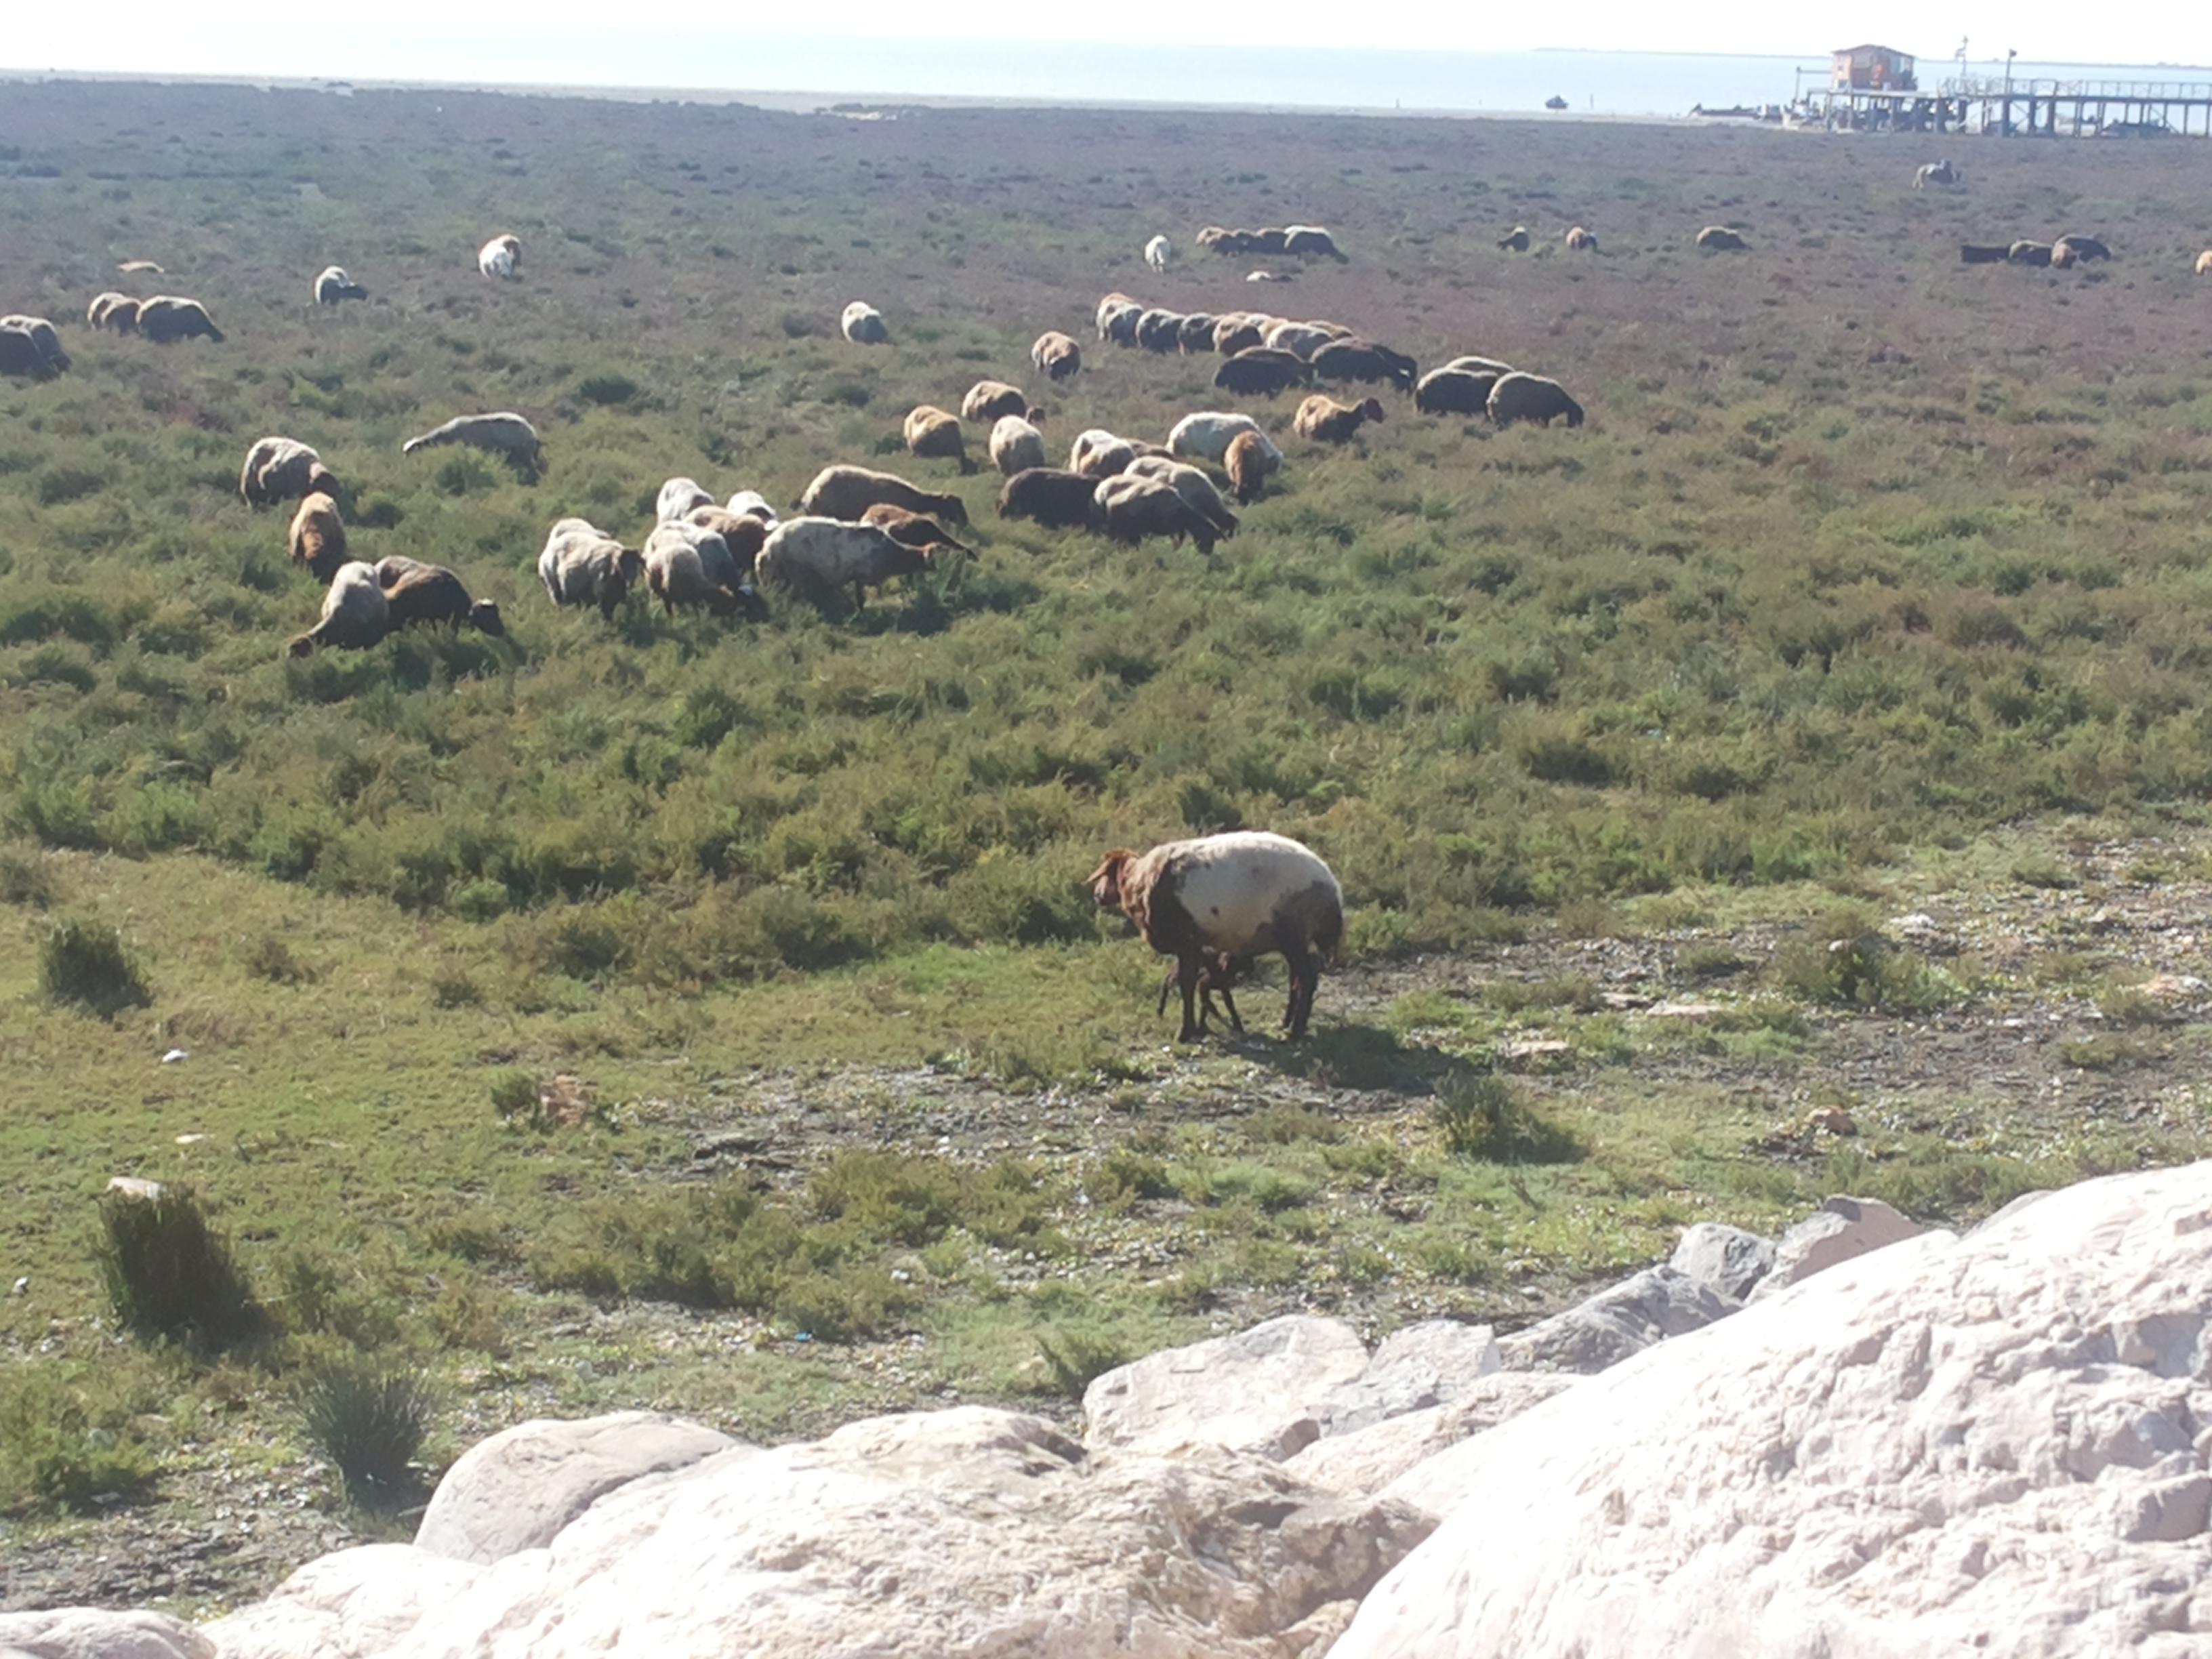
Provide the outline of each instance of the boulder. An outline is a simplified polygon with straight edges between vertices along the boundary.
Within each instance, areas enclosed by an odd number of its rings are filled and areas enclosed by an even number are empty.
[[[1286,1461],[1285,1469],[1312,1486],[1370,1499],[1461,1443],[1513,1417],[1575,1383],[1571,1374],[1545,1372],[1495,1372],[1475,1381],[1448,1403],[1379,1421],[1352,1431],[1321,1439]],[[1391,1490],[1391,1495],[1437,1514],[1447,1507],[1427,1486],[1407,1486]]]
[[[1373,1584],[1425,1536],[1433,1522],[1411,1508],[1322,1493],[1273,1464],[1201,1443],[1171,1458],[1126,1450],[1095,1456],[1041,1420],[979,1407],[864,1420],[814,1443],[725,1452],[610,1492],[542,1547],[474,1566],[404,1545],[349,1550],[301,1570],[265,1603],[210,1626],[224,1659],[595,1659],[627,1653],[666,1659],[869,1659],[955,1654],[981,1659],[1317,1659]],[[408,1580],[428,1588],[410,1603]]]
[[[1790,1229],[1778,1243],[1772,1267],[1754,1288],[1749,1300],[1763,1299],[1842,1262],[1923,1234],[1927,1231],[1881,1200],[1832,1196],[1810,1217]]]
[[[1329,1391],[1316,1416],[1323,1437],[1345,1434],[1392,1418],[1438,1406],[1461,1395],[1481,1377],[1499,1369],[1498,1350],[1490,1327],[1437,1318],[1404,1328],[1382,1340],[1360,1377]]]
[[[216,1644],[200,1631],[158,1613],[149,1612],[114,1612],[81,1607],[24,1613],[0,1613],[0,1657],[29,1659],[216,1659]]]
[[[1104,1374],[1092,1382],[1084,1398],[1086,1442],[1094,1449],[1124,1447],[1164,1450],[1186,1443],[1208,1442],[1280,1462],[1320,1437],[1318,1413],[1332,1391],[1360,1377],[1368,1366],[1368,1352],[1354,1330],[1342,1321],[1294,1314],[1271,1320],[1245,1331],[1156,1353]]]
[[[1671,1266],[1652,1267],[1571,1308],[1499,1341],[1502,1361],[1507,1370],[1566,1371],[1586,1375],[1601,1371],[1662,1340],[1702,1328],[1735,1311],[1737,1304]]]
[[[2055,1193],[1963,1238],[1936,1231],[1858,1257],[1711,1328],[1660,1345],[1465,1445],[1464,1501],[1369,1597],[1329,1659],[1548,1659],[1615,1654],[1891,1659],[1964,1652],[1996,1659],[2118,1653],[2162,1659],[2212,1652],[2212,1480],[2205,1468],[2212,1415],[2212,1162],[2106,1178]]]
[[[523,1549],[541,1547],[605,1493],[641,1476],[685,1466],[737,1445],[730,1437],[697,1424],[647,1412],[628,1411],[575,1421],[532,1420],[479,1442],[459,1458],[439,1483],[414,1540],[417,1547],[465,1562],[489,1563]]]
[[[1774,1242],[1744,1230],[1716,1223],[1698,1223],[1686,1230],[1670,1259],[1669,1266],[1693,1280],[1708,1285],[1727,1298],[1741,1304],[1771,1268],[1777,1254]]]

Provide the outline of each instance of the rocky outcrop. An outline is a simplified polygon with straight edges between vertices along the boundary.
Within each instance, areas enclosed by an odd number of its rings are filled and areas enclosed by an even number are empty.
[[[1686,1230],[1668,1265],[1692,1280],[1707,1285],[1733,1303],[1742,1304],[1772,1268],[1777,1250],[1774,1242],[1744,1230],[1717,1223],[1698,1223]]]
[[[64,1608],[37,1612],[0,1613],[0,1659],[217,1659],[216,1644],[201,1632],[161,1614],[147,1612],[114,1612],[88,1608]]]
[[[1571,1386],[1577,1379],[1569,1373],[1497,1372],[1481,1377],[1447,1403],[1385,1419],[1346,1433],[1322,1439],[1291,1458],[1284,1467],[1297,1477],[1332,1491],[1369,1498],[1387,1493],[1437,1514],[1439,1490],[1447,1500],[1458,1493],[1443,1455],[1478,1434],[1498,1425]],[[1444,1472],[1419,1479],[1408,1472],[1432,1468]]]
[[[1086,1441],[1095,1448],[1127,1447],[1165,1450],[1187,1443],[1210,1443],[1279,1462],[1321,1437],[1320,1415],[1334,1391],[1360,1378],[1368,1368],[1369,1353],[1355,1331],[1341,1321],[1295,1314],[1275,1319],[1243,1332],[1154,1354],[1103,1375],[1091,1382],[1083,1400]]]
[[[1838,1264],[1705,1330],[1660,1344],[1455,1450],[1459,1499],[1437,1532],[1370,1596],[1331,1659],[1566,1659],[1566,1655],[1797,1656],[1869,1659],[1970,1652],[2001,1659],[2122,1653],[2165,1659],[2212,1651],[2212,1164],[2091,1182],[2018,1206],[1963,1238],[1933,1231]]]
[[[1509,1370],[1562,1371],[1589,1375],[1604,1370],[1663,1340],[1698,1329],[1736,1311],[1738,1304],[1670,1266],[1649,1268],[1569,1310],[1503,1340],[1498,1345],[1504,1366]]]
[[[1403,1328],[1383,1340],[1358,1379],[1339,1385],[1322,1400],[1316,1417],[1322,1437],[1337,1437],[1455,1399],[1500,1366],[1498,1346],[1489,1327],[1441,1319],[1423,1322]]]
[[[1777,1293],[1808,1278],[1863,1255],[1919,1236],[1926,1231],[1882,1200],[1831,1196],[1813,1216],[1790,1229],[1775,1249],[1772,1264],[1751,1294],[1753,1300]]]

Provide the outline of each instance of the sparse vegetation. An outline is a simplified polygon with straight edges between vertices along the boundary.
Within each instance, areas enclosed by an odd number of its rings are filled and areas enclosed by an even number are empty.
[[[149,997],[141,968],[116,929],[81,917],[64,917],[52,923],[40,946],[40,983],[46,997],[58,1003],[73,1005],[105,1017],[146,1004]]]
[[[198,1195],[190,1188],[167,1184],[151,1195],[112,1190],[100,1200],[95,1259],[116,1318],[124,1328],[143,1338],[181,1342],[201,1351],[216,1352],[256,1334],[264,1327],[263,1312],[226,1237],[212,1225]]]
[[[411,1496],[419,1486],[413,1465],[428,1431],[435,1402],[425,1374],[407,1364],[347,1355],[315,1364],[297,1384],[298,1407],[307,1440],[337,1468],[349,1496],[367,1505],[389,1507]]]

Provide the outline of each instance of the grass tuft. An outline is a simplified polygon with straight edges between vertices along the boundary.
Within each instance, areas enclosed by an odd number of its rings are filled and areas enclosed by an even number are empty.
[[[313,1365],[296,1387],[296,1402],[307,1438],[337,1468],[349,1496],[365,1506],[389,1507],[411,1496],[419,1487],[413,1464],[426,1437],[436,1405],[427,1376],[417,1368],[349,1354]]]
[[[80,918],[65,917],[53,922],[40,947],[40,984],[46,997],[56,1003],[76,1006],[107,1018],[151,1000],[141,968],[116,929]]]
[[[94,1255],[112,1308],[123,1328],[143,1339],[174,1340],[200,1352],[220,1352],[261,1333],[266,1318],[225,1237],[211,1225],[198,1196],[188,1188],[167,1183],[151,1198],[113,1190],[102,1196]]]

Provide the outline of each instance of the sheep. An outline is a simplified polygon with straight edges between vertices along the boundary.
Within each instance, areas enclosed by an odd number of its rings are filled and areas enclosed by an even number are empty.
[[[2195,264],[2195,274],[2201,276],[2212,274],[2212,250],[2207,250],[2199,253]]]
[[[314,628],[289,641],[288,653],[295,658],[305,657],[319,647],[365,650],[380,642],[392,630],[389,606],[374,567],[358,561],[343,563],[333,573],[322,604],[319,621]]]
[[[1412,392],[1418,378],[1418,366],[1414,360],[1389,348],[1355,339],[1339,339],[1316,350],[1310,360],[1314,376],[1324,380],[1367,382],[1387,381],[1403,392]]]
[[[1141,856],[1119,848],[1109,853],[1087,880],[1098,908],[1122,910],[1155,952],[1176,958],[1184,1014],[1179,1041],[1196,1041],[1205,1031],[1197,1017],[1196,994],[1207,966],[1280,953],[1289,971],[1290,995],[1285,1018],[1285,1036],[1295,1041],[1307,1031],[1324,959],[1336,952],[1344,933],[1341,887],[1326,863],[1304,845],[1267,831],[1240,831],[1161,844]]]
[[[1497,244],[1501,250],[1522,252],[1528,252],[1532,245],[1532,236],[1525,226],[1517,225]]]
[[[2071,269],[2078,261],[2079,257],[2073,247],[2063,242],[2052,245],[2049,262],[2050,267],[2056,269]]]
[[[166,275],[164,268],[155,262],[149,259],[137,258],[119,262],[117,267],[118,272],[125,274],[139,274]]]
[[[1923,190],[1931,184],[1940,186],[1952,186],[1960,182],[1960,175],[1947,158],[1936,162],[1921,164],[1916,170],[1912,187],[1917,191]]]
[[[1263,490],[1266,476],[1279,464],[1279,453],[1262,434],[1253,429],[1237,433],[1230,443],[1223,459],[1238,502],[1248,505],[1259,498]]]
[[[1205,517],[1222,540],[1234,538],[1241,522],[1230,509],[1210,476],[1198,468],[1164,456],[1144,456],[1133,462],[1123,476],[1154,479],[1170,484],[1195,512]]]
[[[1195,246],[1204,251],[1218,253],[1227,252],[1220,245],[1233,234],[1218,226],[1208,226],[1202,228],[1194,239]]]
[[[365,301],[369,297],[366,288],[354,282],[341,266],[332,265],[325,269],[314,280],[312,289],[313,301],[319,305],[335,306],[347,300]]]
[[[1165,234],[1156,234],[1146,243],[1144,252],[1145,261],[1155,273],[1164,273],[1176,257],[1176,249]]]
[[[410,454],[422,449],[459,444],[500,455],[520,473],[533,478],[543,471],[544,461],[541,441],[530,422],[517,412],[504,411],[455,417],[427,433],[405,441],[402,453]]]
[[[848,465],[828,466],[817,475],[796,504],[803,514],[849,521],[858,520],[867,507],[886,501],[965,528],[969,520],[958,495],[926,491],[896,476]]]
[[[725,506],[732,514],[753,517],[771,526],[778,521],[778,514],[759,492],[752,489],[742,489],[733,494]]]
[[[1211,350],[1217,319],[1211,314],[1200,313],[1185,315],[1176,331],[1177,350],[1184,356]]]
[[[1329,232],[1322,228],[1300,225],[1290,227],[1284,234],[1283,252],[1304,259],[1328,258],[1340,263],[1348,263],[1348,257],[1340,251]]]
[[[1201,554],[1212,556],[1218,537],[1213,525],[1189,504],[1170,483],[1155,478],[1120,476],[1099,482],[1094,495],[1096,524],[1108,538],[1133,545],[1148,537],[1168,536],[1178,544],[1187,537],[1195,541]]]
[[[1464,370],[1447,367],[1429,373],[1415,386],[1415,409],[1422,413],[1454,414],[1474,416],[1486,415],[1489,395],[1501,375],[1496,372]]]
[[[1280,465],[1281,453],[1260,432],[1257,422],[1249,415],[1204,411],[1184,416],[1170,432],[1168,451],[1176,458],[1223,464],[1231,444],[1238,434],[1249,431],[1258,436],[1261,452],[1270,472]]]
[[[1302,359],[1310,360],[1315,352],[1339,337],[1326,329],[1311,324],[1284,320],[1273,323],[1265,332],[1263,338],[1266,348],[1291,352]]]
[[[2007,252],[2007,261],[2014,264],[2036,268],[2048,267],[2051,262],[2052,249],[2050,246],[2020,239],[2008,246]]]
[[[1583,226],[1577,225],[1568,230],[1565,238],[1565,247],[1571,252],[1598,252],[1598,241],[1595,234]]]
[[[848,342],[858,344],[884,344],[890,342],[888,328],[880,313],[864,301],[854,301],[845,307],[841,317],[841,331]]]
[[[1218,951],[1204,948],[1200,952],[1201,964],[1198,980],[1199,1023],[1202,1030],[1218,1010],[1213,1000],[1216,990],[1220,994],[1220,1010],[1224,1010],[1233,1031],[1242,1036],[1245,1030],[1233,999],[1232,988],[1241,969],[1236,960]],[[1178,988],[1180,981],[1179,968],[1172,965],[1163,979],[1156,1003],[1155,1018],[1164,1016],[1169,996]]]
[[[1364,422],[1382,422],[1385,411],[1378,399],[1370,397],[1356,405],[1340,404],[1322,393],[1306,398],[1293,418],[1293,429],[1300,435],[1312,441],[1337,443],[1350,441]]]
[[[931,552],[906,546],[878,524],[846,522],[811,516],[787,520],[769,535],[757,564],[762,579],[798,591],[853,587],[856,609],[864,607],[866,587],[902,574],[918,574],[931,568]]]
[[[2067,248],[2078,260],[2086,261],[2101,259],[2109,260],[2113,257],[2107,245],[2099,238],[2076,234],[2068,234],[2058,238],[2053,246],[2055,253],[2058,248]]]
[[[119,332],[135,332],[139,303],[137,300],[114,291],[106,291],[96,296],[87,309],[87,325],[95,329],[106,328]]]
[[[346,532],[334,498],[318,491],[303,497],[289,526],[287,544],[290,562],[307,568],[319,581],[328,584],[348,562]]]
[[[1269,228],[1251,233],[1250,252],[1268,255],[1287,255],[1289,231],[1285,228]]]
[[[999,418],[992,430],[988,448],[994,465],[1002,476],[1009,477],[1020,471],[1045,466],[1048,463],[1044,438],[1036,427],[1021,416],[1010,414]]]
[[[472,599],[458,576],[447,568],[395,556],[379,562],[374,571],[386,602],[390,632],[419,623],[431,626],[449,625],[457,631],[465,624],[492,636],[504,635],[503,621],[494,601]]]
[[[1695,246],[1706,252],[1748,251],[1749,242],[1741,233],[1730,228],[1717,226],[1707,226],[1700,230],[1695,239]]]
[[[70,368],[71,360],[60,343],[58,334],[50,319],[21,314],[0,317],[0,328],[14,343],[8,360],[0,362],[0,371],[40,380],[52,379]]]
[[[247,453],[240,475],[239,494],[246,505],[258,507],[302,498],[317,491],[336,498],[341,492],[337,480],[323,464],[317,451],[304,443],[287,437],[270,435],[258,440]]]
[[[1071,378],[1081,370],[1081,356],[1079,343],[1067,334],[1054,331],[1043,333],[1033,345],[1030,356],[1033,366],[1055,384]]]
[[[1295,386],[1310,384],[1315,371],[1310,364],[1294,352],[1259,346],[1237,353],[1221,364],[1212,379],[1215,388],[1247,394],[1273,396]]]
[[[1446,369],[1481,374],[1503,374],[1514,372],[1514,366],[1502,361],[1489,357],[1470,355],[1454,358],[1443,366]]]
[[[1133,444],[1103,429],[1093,428],[1079,434],[1071,446],[1069,469],[1095,481],[1118,475],[1135,459],[1137,453]]]
[[[1135,342],[1142,349],[1164,355],[1177,349],[1183,314],[1156,307],[1140,313],[1135,329]]]
[[[715,497],[688,476],[667,478],[657,494],[655,522],[664,524],[686,518],[696,507],[715,505]]]
[[[963,475],[972,473],[976,468],[966,454],[960,422],[949,412],[931,405],[921,405],[909,411],[903,424],[903,440],[909,453],[919,459],[946,459],[957,461]]]
[[[997,498],[997,511],[1001,518],[1028,519],[1050,529],[1085,528],[1090,524],[1097,481],[1078,472],[1037,466],[1019,471],[1009,477]]]
[[[1281,273],[1262,269],[1248,273],[1245,280],[1251,283],[1288,283],[1297,280],[1296,274],[1285,272]]]
[[[1564,416],[1570,428],[1582,426],[1584,414],[1580,405],[1555,380],[1516,371],[1500,377],[1492,389],[1486,411],[1492,423],[1501,428],[1520,421],[1531,421],[1547,427],[1554,417]]]
[[[518,276],[521,247],[520,240],[511,233],[503,233],[491,239],[480,249],[477,260],[480,273],[487,278],[514,279]]]
[[[758,604],[743,585],[731,551],[720,536],[691,523],[681,521],[657,526],[648,538],[641,557],[648,588],[663,604],[664,614],[672,616],[677,608],[703,605],[719,617],[732,615],[749,601]]]
[[[933,519],[890,504],[879,503],[866,509],[860,522],[884,530],[904,547],[926,553],[933,560],[937,549],[946,548],[965,554],[971,550],[951,537]]]
[[[1146,308],[1132,297],[1116,291],[1101,298],[1096,313],[1097,337],[1102,343],[1110,339],[1124,344],[1133,343],[1133,318]]]
[[[1023,416],[1033,420],[1041,419],[1042,411],[1032,411],[1025,394],[1020,389],[1001,381],[985,380],[972,386],[963,401],[959,416],[964,421],[993,424],[1006,416]]]
[[[758,552],[774,523],[750,514],[737,514],[711,504],[695,507],[682,521],[720,537],[726,550],[731,567],[722,573],[732,586],[742,595],[753,583]]]
[[[643,559],[638,551],[620,545],[583,520],[571,518],[556,522],[538,561],[538,570],[548,596],[556,606],[597,605],[604,619],[611,622],[617,607],[644,576]]]

